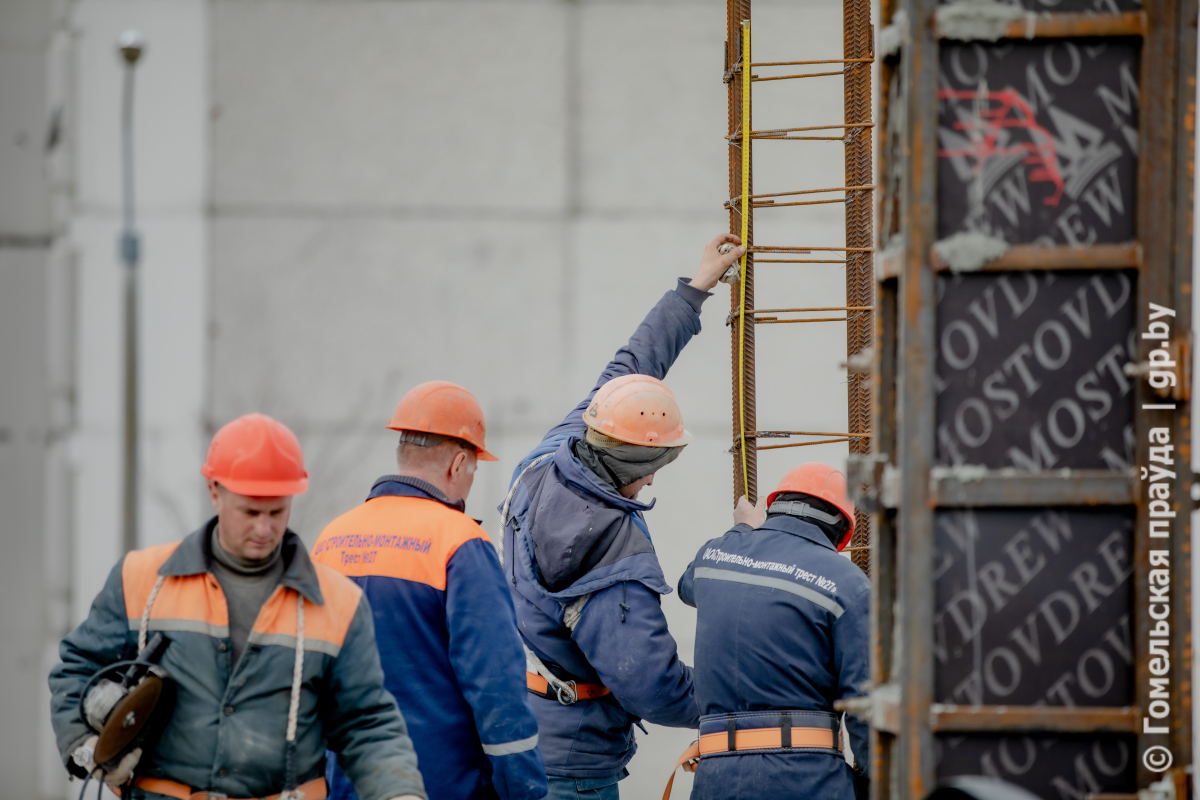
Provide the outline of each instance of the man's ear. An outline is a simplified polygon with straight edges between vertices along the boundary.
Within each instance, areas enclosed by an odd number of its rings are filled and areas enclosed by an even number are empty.
[[[468,459],[468,453],[460,447],[449,465],[448,475],[452,480],[461,472],[467,470],[465,465]]]
[[[210,497],[214,510],[219,510],[219,485],[215,480],[209,479],[207,481],[207,486],[210,493]]]

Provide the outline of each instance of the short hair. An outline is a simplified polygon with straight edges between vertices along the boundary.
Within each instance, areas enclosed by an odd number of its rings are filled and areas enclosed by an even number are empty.
[[[442,469],[448,467],[460,449],[474,453],[478,452],[476,447],[460,438],[438,434],[409,431],[401,431],[400,439],[397,449],[397,460],[399,468],[432,469]]]

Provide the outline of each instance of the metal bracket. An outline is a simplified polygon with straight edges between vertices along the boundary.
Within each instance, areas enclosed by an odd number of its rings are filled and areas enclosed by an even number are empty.
[[[868,513],[879,513],[884,510],[898,507],[899,470],[893,465],[889,463],[887,454],[849,454],[847,462],[847,480],[849,493],[856,507]]]
[[[836,701],[834,705],[835,711],[843,711],[866,721],[873,729],[895,735],[899,733],[900,725],[899,707],[901,694],[899,684],[889,683],[871,689],[867,696]]]

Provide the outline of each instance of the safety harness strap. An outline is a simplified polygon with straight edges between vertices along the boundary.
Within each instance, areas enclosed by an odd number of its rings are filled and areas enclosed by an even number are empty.
[[[182,800],[217,800],[221,798],[228,800],[236,800],[220,794],[214,794],[207,791],[194,791],[186,785],[166,779],[145,777],[138,777],[133,784],[147,792],[151,792]],[[297,790],[305,800],[325,800],[328,796],[328,789],[323,776],[298,786]],[[261,798],[246,798],[237,800],[281,800],[282,794],[275,794]]]
[[[531,671],[527,671],[527,687],[530,693],[549,699],[557,699],[565,705],[569,705],[578,700],[594,700],[611,694],[611,689],[600,684],[577,683],[576,681],[560,681],[562,686],[554,685],[552,690],[552,684],[543,676]],[[571,697],[575,698],[570,702],[563,702]]]
[[[695,763],[700,757],[698,742],[693,742],[678,759],[676,764],[672,771],[664,792],[663,800],[670,800],[671,793],[673,788],[673,780],[679,768],[687,764],[685,768],[689,771],[695,771]]]
[[[663,800],[670,800],[675,775],[681,766],[695,772],[696,765],[703,756],[730,753],[745,753],[762,750],[775,750],[795,748],[814,748],[842,750],[840,735],[835,735],[833,727],[793,727],[791,712],[785,711],[781,713],[779,727],[736,729],[737,716],[728,715],[726,731],[702,735],[683,752],[672,771],[664,792]],[[840,729],[840,722],[833,722]]]

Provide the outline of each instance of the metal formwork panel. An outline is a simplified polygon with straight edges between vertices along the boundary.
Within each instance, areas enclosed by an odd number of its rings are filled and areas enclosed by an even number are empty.
[[[1190,560],[1190,395],[1193,137],[1197,9],[1195,0],[1062,0],[1048,14],[1036,0],[1023,0],[1023,8],[998,3],[885,0],[882,5],[877,295],[873,454],[858,461],[855,481],[868,484],[860,500],[873,510],[873,686],[870,701],[854,706],[872,721],[874,798],[922,798],[940,778],[977,773],[1012,781],[1049,800],[1128,795],[1146,788],[1182,799],[1190,790],[1191,741]]]

